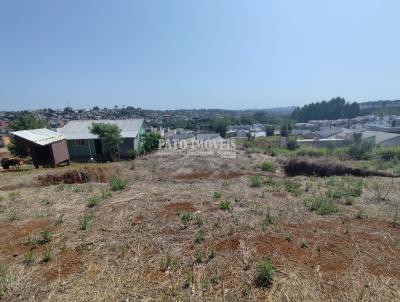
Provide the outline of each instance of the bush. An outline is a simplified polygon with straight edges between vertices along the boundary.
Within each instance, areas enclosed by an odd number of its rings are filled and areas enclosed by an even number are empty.
[[[88,198],[87,201],[87,206],[89,207],[93,207],[97,205],[100,201],[100,197],[98,196],[92,196]]]
[[[136,159],[136,158],[138,154],[139,153],[135,150],[133,149],[129,149],[131,150],[128,150],[128,155],[129,159],[133,160]]]
[[[287,143],[287,149],[291,150],[295,150],[299,147],[297,143],[296,138],[288,138]]]
[[[257,187],[261,187],[263,182],[263,178],[262,177],[258,175],[255,175],[250,178],[250,186],[255,188]]]
[[[359,160],[368,159],[371,154],[374,147],[374,144],[371,142],[366,141],[358,143],[352,145],[347,149],[347,153],[352,159]]]
[[[256,282],[258,286],[260,286],[264,287],[268,286],[272,283],[275,272],[275,268],[274,267],[269,259],[264,259],[258,263],[257,274]]]
[[[335,213],[339,211],[339,207],[332,201],[332,199],[327,196],[326,196],[320,195],[322,196],[314,196],[309,198],[304,201],[305,205],[309,207],[311,211],[315,211],[317,214],[322,215],[327,215]]]
[[[192,220],[193,218],[192,214],[190,213],[183,213],[180,215],[180,219],[182,223],[183,227],[183,228],[187,228]]]
[[[272,172],[272,173],[276,171],[276,166],[272,163],[271,162],[263,161],[261,164],[261,169],[264,171]]]
[[[227,211],[232,210],[232,205],[230,201],[221,201],[220,206],[219,206],[221,210]]]
[[[214,192],[213,194],[213,198],[218,199],[222,197],[222,192]]]
[[[116,176],[112,176],[110,180],[110,184],[111,190],[116,191],[125,189],[128,183],[128,181],[124,179],[120,178]]]

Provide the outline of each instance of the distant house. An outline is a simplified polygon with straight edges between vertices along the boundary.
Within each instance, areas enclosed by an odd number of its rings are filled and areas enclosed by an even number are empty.
[[[314,131],[314,134],[316,134],[318,138],[323,139],[333,136],[343,131],[343,129],[341,128],[322,128],[322,129],[318,131]]]
[[[129,154],[129,150],[134,150],[138,151],[140,146],[140,136],[145,133],[144,126],[144,119],[129,119],[127,120],[76,120],[68,122],[64,127],[58,129],[58,132],[64,135],[67,141],[68,149],[72,158],[103,157],[107,151],[104,144],[100,138],[89,131],[93,123],[104,123],[118,126],[121,130],[121,135],[125,141],[118,146],[119,154],[120,158],[126,158]]]
[[[51,166],[53,167],[62,163],[66,163],[69,164],[70,159],[65,136],[57,132],[52,131],[48,129],[34,129],[30,130],[24,130],[9,132],[14,138],[15,144],[21,146],[28,148],[32,158],[35,168],[39,168],[40,165],[45,166]]]
[[[219,135],[221,134],[215,133],[200,133],[202,134],[197,134],[196,137],[197,141],[201,143],[203,142],[210,141],[216,141],[223,140],[223,138]]]
[[[380,131],[369,131],[371,130],[362,131],[355,129],[347,129],[343,131],[331,137],[331,138],[351,140],[355,140],[354,139],[355,134],[359,133],[361,136],[361,140],[365,141],[369,141],[377,145],[382,146],[400,146],[400,134],[396,133],[391,133]]]

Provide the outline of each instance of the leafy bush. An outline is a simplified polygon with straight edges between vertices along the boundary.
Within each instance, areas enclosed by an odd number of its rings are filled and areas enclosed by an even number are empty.
[[[272,172],[272,173],[276,171],[276,166],[272,163],[271,162],[263,161],[261,164],[261,169],[264,171]]]
[[[262,177],[258,175],[255,175],[250,178],[250,186],[254,188],[259,187],[261,187],[263,183],[263,179]]]
[[[297,143],[296,138],[288,138],[287,142],[286,146],[287,144],[287,149],[291,150],[295,150],[299,147]]]
[[[125,189],[128,183],[128,181],[117,176],[112,176],[110,180],[110,184],[111,190],[116,191]]]
[[[222,192],[219,192],[217,191],[213,193],[213,198],[218,199],[222,197]]]
[[[92,196],[88,198],[87,201],[87,206],[89,207],[93,207],[97,205],[100,201],[100,197],[98,196]]]
[[[309,207],[311,211],[315,211],[317,214],[322,215],[327,215],[335,213],[339,211],[339,207],[332,201],[332,199],[327,196],[321,195],[319,196],[313,196],[305,200],[305,205]]]
[[[136,159],[136,158],[138,154],[138,152],[134,149],[129,149],[128,151],[128,155],[129,159],[133,160]]]
[[[221,201],[219,208],[222,210],[227,211],[228,211],[232,209],[232,203],[229,201]]]
[[[371,154],[374,147],[374,145],[372,142],[364,141],[363,142],[352,144],[354,145],[349,146],[347,150],[347,154],[353,159],[358,160],[368,159]]]
[[[259,262],[257,269],[257,275],[256,282],[258,286],[264,286],[262,287],[268,286],[272,283],[275,272],[275,268],[274,267],[269,259],[263,259],[263,260]]]

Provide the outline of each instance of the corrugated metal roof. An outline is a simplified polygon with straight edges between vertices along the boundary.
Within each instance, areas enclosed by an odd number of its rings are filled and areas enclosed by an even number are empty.
[[[42,146],[50,144],[54,142],[60,141],[65,139],[65,136],[63,134],[46,129],[42,128],[44,129],[38,129],[24,130],[9,132],[13,135]]]
[[[143,124],[144,119],[129,119],[125,120],[77,120],[68,122],[63,128],[57,130],[64,135],[68,140],[79,139],[95,139],[99,137],[90,133],[90,128],[93,123],[104,123],[116,125],[121,129],[121,136],[125,138],[131,138],[137,136]]]
[[[395,133],[391,133],[378,131],[365,131],[363,132],[362,133],[362,139],[366,139],[370,138],[375,137],[375,143],[378,144],[382,143],[389,140],[400,136],[400,134]]]

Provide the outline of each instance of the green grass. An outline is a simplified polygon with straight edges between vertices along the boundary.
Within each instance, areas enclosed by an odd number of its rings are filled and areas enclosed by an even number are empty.
[[[232,210],[233,206],[231,202],[229,201],[221,201],[221,202],[219,206],[220,209],[224,211],[228,211]]]
[[[213,198],[218,199],[222,197],[222,192],[217,191],[213,193]]]
[[[87,199],[87,206],[89,207],[93,207],[99,204],[99,203],[101,199],[99,196],[92,196]]]
[[[263,179],[262,177],[258,175],[255,175],[250,178],[250,187],[255,188],[261,187],[263,183]]]
[[[49,262],[52,258],[51,250],[49,249],[45,251],[42,257],[42,262]]]
[[[128,181],[119,177],[115,176],[114,176],[110,178],[110,187],[112,191],[117,191],[122,190],[126,188],[128,184]]]
[[[14,201],[16,198],[20,197],[20,193],[18,192],[10,192],[8,195],[9,199]]]
[[[311,211],[315,211],[317,214],[322,215],[327,215],[335,213],[339,211],[340,210],[338,206],[334,203],[332,199],[327,196],[322,195],[318,196],[314,195],[304,201],[305,205],[309,207]]]
[[[276,224],[277,220],[276,216],[273,215],[269,206],[267,209],[267,212],[263,221],[262,225],[262,229],[265,230],[267,229],[269,225],[273,225]]]
[[[261,170],[274,173],[276,170],[276,168],[275,164],[271,163],[272,162],[263,161],[261,164]]]
[[[180,218],[183,228],[187,228],[190,224],[193,219],[193,215],[190,213],[181,213],[180,216]]]
[[[263,287],[268,286],[272,283],[275,273],[275,267],[274,267],[269,259],[263,259],[258,263],[257,270],[257,278],[256,278],[258,286],[262,286]]]
[[[24,258],[23,263],[28,266],[32,265],[34,262],[34,258],[33,253],[34,252],[30,251],[24,255]]]
[[[41,237],[40,242],[41,244],[45,244],[51,242],[52,238],[52,234],[50,230],[48,228],[44,228],[41,232]]]
[[[91,213],[89,214],[85,213],[82,217],[80,223],[80,229],[83,230],[87,230],[90,225],[91,224],[94,217],[95,216]]]
[[[18,219],[17,214],[18,213],[14,210],[13,209],[10,213],[9,217],[10,221],[14,221]]]
[[[287,192],[293,195],[294,196],[299,196],[302,194],[301,185],[300,183],[292,179],[289,178],[284,180],[283,184]]]
[[[195,239],[195,243],[199,244],[200,243],[204,242],[205,240],[205,233],[203,229],[200,229],[197,233]]]

